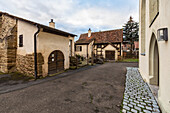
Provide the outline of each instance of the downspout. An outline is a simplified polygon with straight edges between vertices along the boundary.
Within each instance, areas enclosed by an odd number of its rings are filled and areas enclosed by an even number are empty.
[[[38,30],[34,35],[34,65],[35,79],[37,79],[38,78],[37,73],[37,36],[40,31],[40,26],[36,25],[36,26],[38,29]]]
[[[120,43],[120,58],[122,55],[122,43]]]
[[[87,66],[89,63],[89,59],[88,48],[88,43],[87,45]]]

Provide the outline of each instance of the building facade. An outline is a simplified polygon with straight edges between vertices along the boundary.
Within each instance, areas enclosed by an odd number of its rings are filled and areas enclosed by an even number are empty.
[[[170,113],[170,61],[170,43],[168,39],[169,38],[170,30],[170,20],[169,22],[170,16],[170,12],[169,14],[170,8],[170,1],[168,0],[140,0],[140,28],[139,32],[140,36],[140,41],[139,46],[140,48],[139,53],[140,51],[139,60],[139,70],[141,74],[145,81],[151,85],[156,86],[158,89],[158,102],[160,106],[163,113]]]
[[[5,73],[14,72],[18,72],[23,73],[29,76],[33,76],[36,74],[39,76],[45,76],[49,74],[53,74],[65,69],[69,69],[69,56],[75,55],[74,54],[74,38],[76,35],[69,33],[56,29],[55,28],[55,24],[52,19],[51,21],[48,26],[47,26],[37,23],[18,17],[8,14],[9,13],[0,12],[0,71]]]
[[[123,29],[114,30],[106,31],[95,32],[91,32],[91,28],[90,30],[89,28],[88,33],[84,34],[81,34],[79,39],[75,44],[75,54],[80,55],[87,58],[93,57],[91,56],[94,55],[94,57],[107,59],[110,60],[118,60],[118,58],[122,56],[122,50],[121,48],[123,40]]]

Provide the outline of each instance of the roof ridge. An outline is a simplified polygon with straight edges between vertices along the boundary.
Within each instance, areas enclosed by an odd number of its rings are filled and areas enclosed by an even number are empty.
[[[91,33],[98,33],[105,32],[109,32],[114,31],[123,30],[123,28],[119,29],[109,30],[102,31],[94,32]]]
[[[14,18],[24,21],[25,21],[34,25],[36,25],[36,24],[40,26],[46,27],[50,29],[61,31],[61,32],[66,33],[71,35],[78,36],[74,34],[67,31],[64,31],[59,29],[53,28],[43,24],[36,22],[35,22],[31,20],[26,19],[21,17],[10,14],[9,13],[0,11],[0,13],[11,17]]]
[[[110,32],[114,31],[123,30],[123,28],[120,29],[108,30],[96,32],[92,32],[91,34],[100,33],[106,32]],[[87,35],[89,33],[83,33],[80,35]]]

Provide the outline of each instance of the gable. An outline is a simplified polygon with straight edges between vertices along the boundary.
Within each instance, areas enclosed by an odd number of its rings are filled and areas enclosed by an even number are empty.
[[[110,44],[108,45],[103,49],[106,50],[118,50]]]

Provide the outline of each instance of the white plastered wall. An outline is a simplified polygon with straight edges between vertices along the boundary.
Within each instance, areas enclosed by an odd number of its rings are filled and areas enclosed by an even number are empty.
[[[39,29],[35,26],[29,23],[24,21],[18,20],[18,24],[17,29],[18,33],[17,34],[17,54],[23,55],[25,56],[26,54],[30,54],[34,53],[34,35],[37,31]],[[19,36],[22,35],[23,35],[23,47],[19,47]]]
[[[150,1],[146,0],[146,22],[145,47],[146,48],[145,51],[146,55],[144,56],[140,55],[139,68],[139,70],[144,80],[149,83],[149,76],[150,78],[149,71],[149,52],[150,42],[152,34],[153,32],[156,36],[157,39],[157,30],[161,28],[168,28],[168,37],[170,40],[170,20],[169,22],[170,16],[170,1],[168,0],[159,0],[159,14],[155,21],[154,22],[151,27],[149,27],[150,23],[149,18],[149,2]],[[163,41],[158,41],[159,57],[159,64],[160,70],[159,68],[160,73],[159,78],[160,86],[159,84],[158,101],[160,106],[163,113],[170,113],[170,86],[170,51],[170,43],[168,40],[167,42]],[[141,37],[140,37],[140,41],[139,45],[141,48]],[[142,0],[140,0],[140,6],[141,8],[141,4]],[[141,36],[141,28],[139,32],[140,35]],[[140,28],[141,26],[141,21],[140,23]],[[141,49],[140,47],[140,52],[141,54]],[[141,15],[140,14],[140,17],[141,19]],[[139,13],[141,14],[141,12]]]
[[[88,54],[90,59],[92,53],[92,49],[94,42],[93,40],[92,42],[87,45],[75,45],[77,46],[81,46],[82,47],[82,51],[76,51],[75,53],[76,55],[80,55],[87,58],[87,50],[88,48]],[[88,46],[89,47],[87,47],[87,46]]]
[[[77,46],[81,46],[82,47],[82,51],[75,51],[75,54],[78,55],[85,57],[87,57],[87,45],[75,45]]]
[[[75,56],[75,48],[74,37],[69,36],[69,40],[72,40],[72,56]]]
[[[65,58],[64,64],[64,68],[67,69],[69,68],[69,39],[71,38],[67,37],[61,36],[53,34],[42,32],[40,32],[38,36],[37,45],[38,49],[37,47],[37,52],[40,53],[42,53],[43,58],[44,56],[43,72],[43,76],[47,75],[48,73],[48,58],[51,53],[56,50],[60,50],[64,55],[64,60]]]

